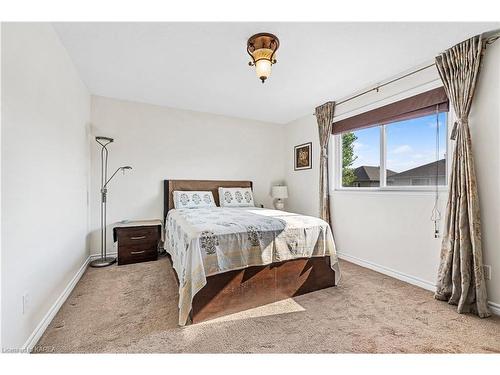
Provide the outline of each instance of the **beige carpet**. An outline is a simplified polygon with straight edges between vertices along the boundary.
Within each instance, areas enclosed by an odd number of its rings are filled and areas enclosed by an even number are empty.
[[[341,285],[201,324],[182,327],[177,327],[177,293],[174,273],[167,258],[158,261],[103,269],[88,269],[39,342],[39,351],[58,352],[189,352],[218,353],[222,352],[255,353],[283,352],[294,353],[451,353],[500,352],[500,317],[481,319],[474,316],[456,314],[454,306],[434,300],[430,292],[347,262],[341,262],[342,278]]]

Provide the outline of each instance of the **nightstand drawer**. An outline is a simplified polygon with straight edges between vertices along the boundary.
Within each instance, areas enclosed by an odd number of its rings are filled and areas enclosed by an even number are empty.
[[[157,244],[153,244],[153,246],[150,244],[144,244],[146,245],[132,246],[120,246],[118,256],[118,263],[119,265],[139,262],[153,260],[157,260],[158,253]]]
[[[141,256],[155,254],[157,253],[158,249],[156,244],[154,244],[154,246],[149,245],[135,246],[120,246],[120,254],[118,255],[122,255],[125,257]]]
[[[127,245],[135,246],[141,244],[148,244],[157,243],[160,237],[158,227],[140,227],[136,228],[121,228],[117,231],[118,233],[118,246],[122,245],[129,246]]]

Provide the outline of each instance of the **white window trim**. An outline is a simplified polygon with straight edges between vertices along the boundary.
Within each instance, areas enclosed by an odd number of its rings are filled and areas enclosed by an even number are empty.
[[[407,192],[412,193],[416,192],[429,193],[433,193],[436,189],[435,185],[425,186],[387,186],[386,183],[386,134],[385,129],[386,125],[377,125],[380,129],[380,187],[343,187],[341,182],[342,180],[342,151],[341,134],[337,134],[333,136],[333,149],[332,167],[333,172],[331,180],[333,188],[330,193],[342,191],[345,192],[367,192],[371,193],[384,192]],[[450,150],[452,150],[450,136],[453,124],[457,119],[451,107],[447,115],[446,154],[446,185],[438,185],[438,192],[448,191],[451,159]]]

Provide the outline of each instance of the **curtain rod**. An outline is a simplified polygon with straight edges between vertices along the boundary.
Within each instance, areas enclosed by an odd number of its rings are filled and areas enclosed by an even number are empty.
[[[379,91],[379,89],[390,84],[417,73],[436,65],[433,63],[418,69],[410,72],[404,75],[374,87],[335,103],[335,106],[342,104],[357,98],[373,91]],[[495,31],[488,33],[482,34],[486,36],[484,43],[484,48],[488,45],[493,43],[499,39],[500,39],[500,32],[495,30]],[[315,115],[315,113],[312,114]]]
[[[353,96],[347,98],[343,100],[336,102],[335,101],[335,106],[342,104],[357,98],[373,91],[379,91],[379,89],[390,84],[417,73],[436,65],[433,63],[418,69],[410,72],[404,75],[389,81],[366,90]],[[313,113],[314,117],[317,114]]]
[[[410,72],[404,75],[384,83],[355,95],[348,98],[335,103],[335,105],[339,105],[347,102],[354,99],[371,92],[373,91],[377,91],[381,88],[395,82],[412,75],[429,68],[436,65],[433,63],[418,69]]]

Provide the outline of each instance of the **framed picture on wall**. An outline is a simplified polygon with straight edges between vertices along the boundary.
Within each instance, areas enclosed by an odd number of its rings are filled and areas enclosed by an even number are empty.
[[[312,142],[302,144],[294,147],[294,170],[298,170],[311,169],[312,167]]]

